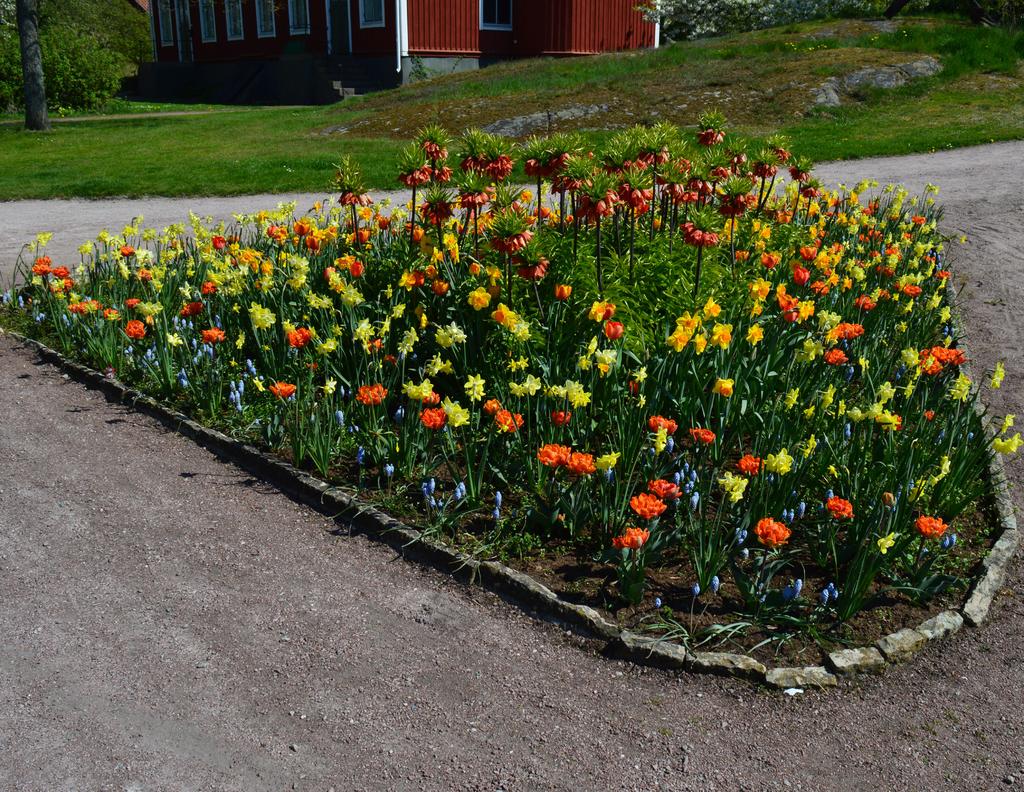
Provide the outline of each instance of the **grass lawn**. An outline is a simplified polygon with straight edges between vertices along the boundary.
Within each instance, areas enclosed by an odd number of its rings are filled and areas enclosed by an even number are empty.
[[[904,20],[897,31],[882,31],[864,20],[821,22],[668,46],[658,50],[581,58],[520,61],[437,79],[324,107],[221,110],[211,115],[125,119],[62,124],[46,135],[29,134],[13,126],[0,127],[0,199],[124,195],[203,195],[326,189],[337,157],[347,153],[360,162],[371,187],[394,187],[396,153],[411,134],[423,124],[438,120],[454,131],[532,113],[576,109],[577,117],[556,123],[557,130],[578,129],[595,143],[617,128],[665,120],[686,126],[705,108],[719,107],[741,133],[753,136],[781,130],[792,137],[795,149],[819,160],[914,152],[1024,137],[1024,35],[967,26],[954,20],[919,18]],[[831,76],[842,76],[863,67],[901,64],[922,55],[933,54],[943,62],[943,73],[893,91],[873,91],[844,98],[844,107],[826,110],[812,108],[812,90]],[[187,109],[181,105],[158,105],[156,109]],[[132,112],[120,105],[111,112]]]

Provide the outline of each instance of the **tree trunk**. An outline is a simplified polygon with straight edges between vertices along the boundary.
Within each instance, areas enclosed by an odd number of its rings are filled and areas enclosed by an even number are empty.
[[[894,0],[888,7],[884,13],[884,15],[887,19],[891,19],[903,9],[911,0]]]
[[[25,123],[27,129],[41,131],[49,130],[50,122],[47,113],[38,21],[38,0],[16,0],[17,20],[19,34],[26,108]]]

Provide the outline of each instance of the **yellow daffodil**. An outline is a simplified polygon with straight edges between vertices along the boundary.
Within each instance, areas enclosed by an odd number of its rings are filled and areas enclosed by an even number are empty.
[[[998,453],[1006,455],[1016,453],[1022,442],[1021,435],[1019,432],[1008,438],[997,438],[993,440],[993,449]]]
[[[482,400],[485,392],[485,380],[480,375],[475,374],[469,376],[466,381],[464,388],[469,399],[474,402]]]
[[[775,473],[781,475],[786,474],[792,470],[793,462],[793,457],[789,454],[787,449],[783,448],[776,454],[768,454],[764,463],[764,467],[767,472]]]
[[[273,326],[276,321],[276,315],[268,309],[254,302],[250,304],[249,314],[254,328],[258,330],[266,330]]]
[[[725,473],[722,477],[718,478],[718,482],[729,497],[729,502],[734,504],[739,502],[743,497],[748,484],[748,479],[742,476],[738,476],[730,471]]]
[[[1001,386],[1005,376],[1005,370],[1002,362],[997,362],[994,369],[990,382],[990,387],[993,389],[999,389]]]

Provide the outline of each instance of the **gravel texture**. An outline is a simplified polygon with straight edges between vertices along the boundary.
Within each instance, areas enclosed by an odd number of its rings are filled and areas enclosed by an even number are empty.
[[[68,380],[6,337],[0,340],[0,634],[0,787],[21,790],[535,790],[994,789],[1024,782],[1021,649],[1024,633],[1020,562],[1014,561],[985,627],[960,631],[881,675],[841,678],[838,690],[785,695],[739,681],[642,668],[594,654],[594,644],[526,616],[495,597],[395,557],[387,547],[333,533],[335,525],[178,436]],[[940,183],[949,233],[970,232],[971,242],[955,250],[964,286],[962,301],[977,372],[1004,358],[1008,384],[989,399],[996,412],[1024,413],[1024,356],[1018,306],[1024,303],[1024,197],[1019,190],[1024,143],[822,166],[822,179],[853,182],[863,174],[916,187]],[[47,227],[72,228],[70,249],[104,224],[118,229],[128,203],[55,202],[26,213],[25,204],[1,204],[0,263],[10,264],[8,241]],[[190,202],[131,203],[158,224],[180,219]],[[255,207],[250,199],[233,198],[203,212]],[[1021,462],[1007,465],[1012,483],[1022,480]]]

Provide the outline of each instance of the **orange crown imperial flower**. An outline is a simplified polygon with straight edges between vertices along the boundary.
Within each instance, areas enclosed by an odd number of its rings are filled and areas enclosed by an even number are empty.
[[[638,550],[648,541],[650,534],[649,530],[633,527],[628,527],[623,534],[612,539],[612,544],[615,549],[625,549]]]
[[[762,544],[767,547],[772,549],[783,546],[787,542],[791,535],[790,529],[784,524],[769,517],[764,517],[755,525],[755,533]]]

